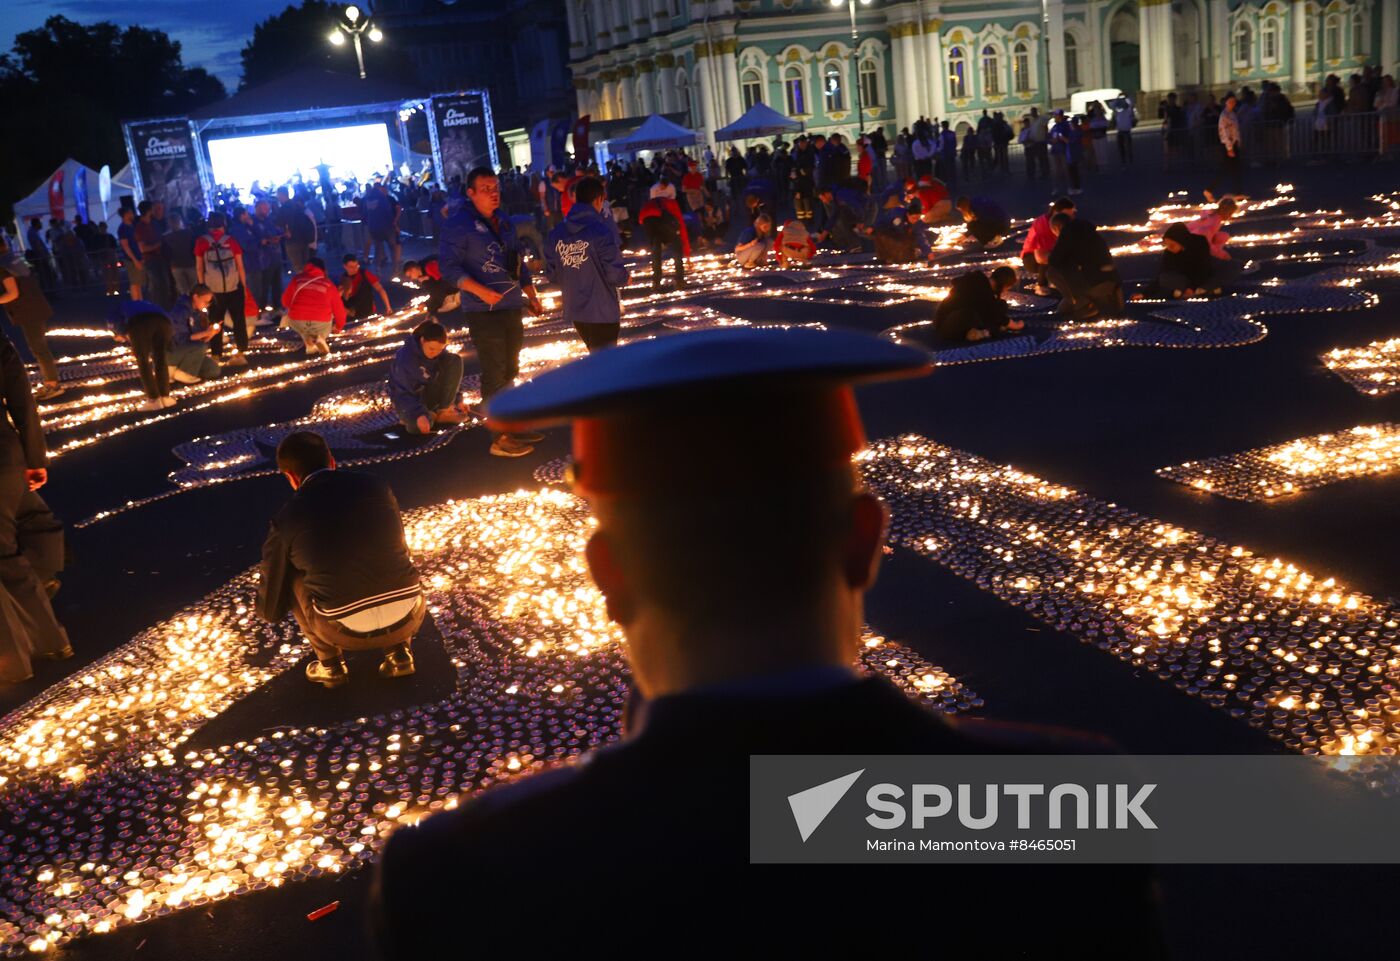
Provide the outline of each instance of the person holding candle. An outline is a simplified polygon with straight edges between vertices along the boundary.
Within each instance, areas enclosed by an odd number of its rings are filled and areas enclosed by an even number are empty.
[[[1018,331],[1024,328],[1024,321],[1011,319],[1003,296],[1015,284],[1016,274],[1013,268],[1000,265],[989,276],[978,270],[968,271],[954,280],[946,297],[940,302],[935,317],[935,323],[940,339],[950,343],[976,342],[990,338],[1006,330]]]
[[[388,394],[401,423],[410,433],[427,434],[440,425],[454,425],[462,422],[468,413],[460,398],[463,364],[461,356],[448,350],[447,330],[436,320],[428,320],[420,324],[408,337],[391,362],[388,380]]]

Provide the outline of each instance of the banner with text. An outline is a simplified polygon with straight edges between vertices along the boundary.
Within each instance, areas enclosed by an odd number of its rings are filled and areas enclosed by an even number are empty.
[[[169,210],[182,210],[193,207],[202,211],[205,207],[204,191],[200,178],[195,144],[188,121],[182,118],[132,122],[126,125],[126,139],[140,199],[164,203]]]
[[[446,94],[435,94],[431,99],[431,132],[438,174],[444,184],[456,177],[464,179],[470,170],[478,166],[496,167],[498,163],[494,130],[487,91],[478,90]]]

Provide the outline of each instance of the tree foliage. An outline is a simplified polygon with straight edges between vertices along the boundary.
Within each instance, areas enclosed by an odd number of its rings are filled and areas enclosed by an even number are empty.
[[[121,123],[126,120],[180,115],[226,96],[222,82],[202,68],[187,68],[182,62],[181,45],[163,32],[139,26],[122,27],[108,21],[84,26],[61,16],[51,16],[42,27],[17,35],[10,55],[0,55],[0,103],[5,104],[5,132],[11,149],[0,151],[0,210],[6,210],[70,155],[93,168],[109,163],[115,172],[126,162]]]

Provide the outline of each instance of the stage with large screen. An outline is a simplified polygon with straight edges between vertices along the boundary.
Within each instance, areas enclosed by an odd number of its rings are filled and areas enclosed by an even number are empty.
[[[393,168],[387,124],[382,123],[368,124],[209,140],[207,144],[214,182],[244,190],[256,180],[264,185],[285,183],[299,175],[306,181],[316,181],[316,166],[325,162],[331,169],[331,177],[337,181],[353,178],[363,184],[376,173],[385,173]]]

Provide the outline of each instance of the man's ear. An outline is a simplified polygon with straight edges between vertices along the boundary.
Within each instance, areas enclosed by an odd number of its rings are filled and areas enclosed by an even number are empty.
[[[337,463],[333,455],[328,452],[328,468],[333,470],[337,468]]]
[[[634,605],[631,590],[617,560],[613,546],[605,533],[599,529],[590,536],[585,548],[585,556],[592,578],[605,598],[608,616],[615,622],[625,628],[634,616]]]
[[[848,586],[855,590],[867,590],[875,581],[884,544],[889,515],[886,505],[873,494],[862,492],[853,496],[843,555],[844,574]]]
[[[299,488],[299,480],[294,474],[289,471],[283,470],[281,472],[288,481],[294,491]]]

